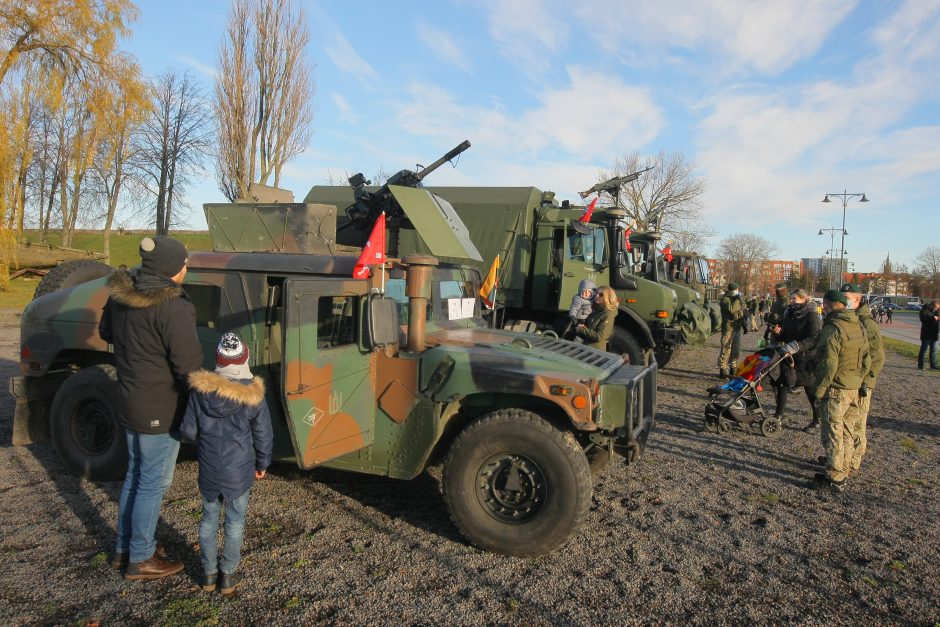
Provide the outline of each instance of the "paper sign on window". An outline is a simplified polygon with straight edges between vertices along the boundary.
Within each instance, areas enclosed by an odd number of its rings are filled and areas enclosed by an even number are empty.
[[[462,318],[473,318],[474,312],[476,302],[476,298],[461,298],[462,306]]]

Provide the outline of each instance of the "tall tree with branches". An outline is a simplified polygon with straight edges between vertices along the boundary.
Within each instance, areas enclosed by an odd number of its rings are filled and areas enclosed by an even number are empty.
[[[307,147],[312,131],[314,84],[311,67],[304,58],[310,37],[305,14],[292,0],[234,0],[219,57],[219,71],[216,77],[214,110],[218,134],[216,164],[219,187],[228,199],[247,198],[249,185],[254,183],[279,185],[283,166]]]
[[[718,248],[717,255],[723,266],[723,272],[726,276],[728,281],[734,281],[740,283],[745,293],[750,293],[754,287],[758,287],[758,282],[763,272],[764,262],[776,255],[778,250],[777,245],[764,237],[748,233],[739,233],[727,237],[721,241]]]
[[[661,151],[655,155],[641,155],[635,152],[617,159],[611,168],[599,171],[599,182],[651,168],[635,180],[621,184],[617,191],[621,205],[627,212],[629,221],[635,219],[641,229],[653,228],[661,231],[676,244],[680,243],[683,250],[701,250],[714,233],[705,222],[702,196],[707,188],[704,180],[696,174],[695,165],[680,152],[668,153]]]
[[[148,189],[155,197],[155,232],[159,235],[166,235],[176,219],[174,210],[193,174],[201,170],[205,159],[211,153],[212,125],[211,110],[201,89],[188,73],[180,75],[170,70],[152,83],[153,102],[150,113],[139,133],[140,143],[137,149],[139,166],[146,177]]]

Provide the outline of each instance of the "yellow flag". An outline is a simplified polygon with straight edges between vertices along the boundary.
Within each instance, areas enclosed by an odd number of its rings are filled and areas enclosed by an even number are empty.
[[[498,286],[498,281],[497,277],[499,266],[499,256],[497,255],[481,287],[479,294],[484,304],[490,309],[494,309],[494,303],[490,297]]]

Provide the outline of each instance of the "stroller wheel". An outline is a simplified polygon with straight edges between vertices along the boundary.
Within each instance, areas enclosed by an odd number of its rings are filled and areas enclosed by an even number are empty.
[[[760,430],[763,436],[769,437],[775,434],[779,431],[781,426],[780,421],[777,417],[769,416],[760,421]]]

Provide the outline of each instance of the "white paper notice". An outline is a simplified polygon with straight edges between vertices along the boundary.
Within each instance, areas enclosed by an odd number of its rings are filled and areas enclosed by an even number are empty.
[[[462,306],[461,299],[447,299],[448,309],[448,319],[453,320],[460,319],[462,315]]]
[[[474,298],[462,298],[462,318],[472,318],[474,314],[476,299]]]

